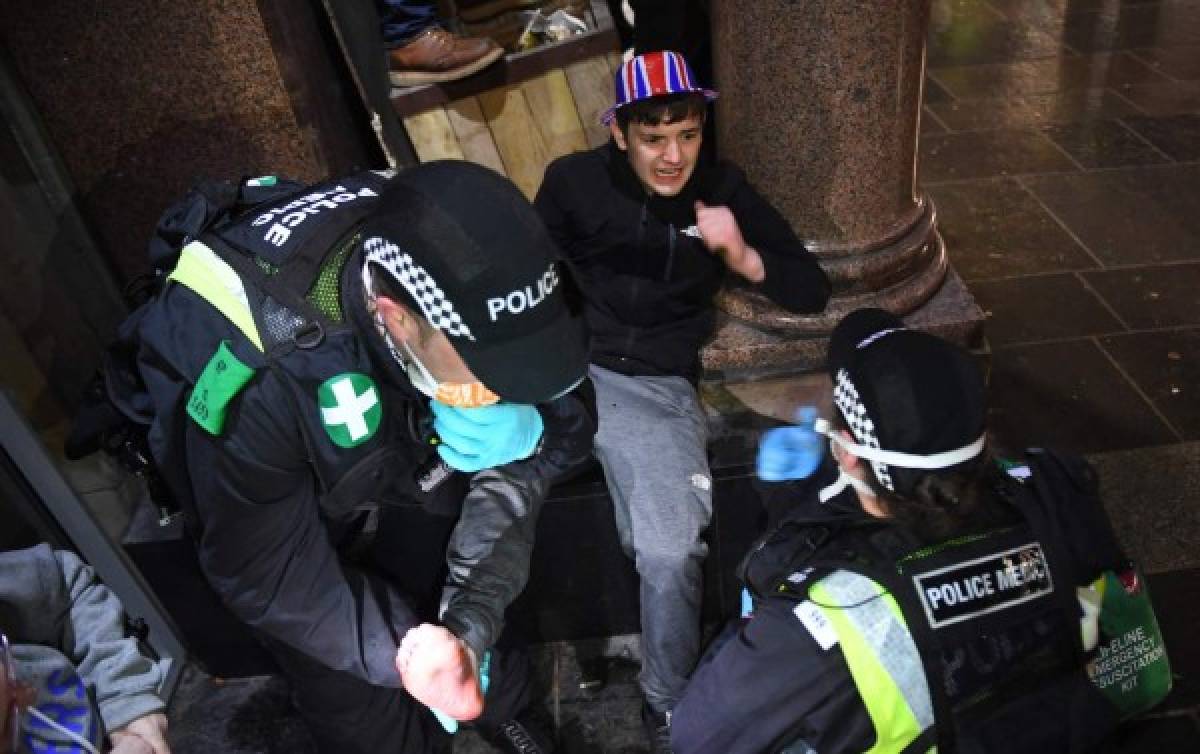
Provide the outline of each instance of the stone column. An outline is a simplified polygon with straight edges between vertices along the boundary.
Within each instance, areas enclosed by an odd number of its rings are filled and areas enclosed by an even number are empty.
[[[879,306],[909,317],[917,324],[965,343],[976,337],[982,317],[959,280],[948,271],[944,245],[937,231],[934,205],[916,183],[917,150],[930,0],[863,3],[850,0],[756,0],[752,2],[713,0],[712,21],[715,78],[721,97],[716,103],[718,152],[745,169],[751,182],[784,214],[806,246],[817,254],[834,284],[834,297],[825,313],[814,316],[793,316],[754,292],[736,288],[723,292],[718,304],[730,317],[703,356],[709,370],[787,366],[800,369],[820,367],[827,334],[844,313],[860,306]]]

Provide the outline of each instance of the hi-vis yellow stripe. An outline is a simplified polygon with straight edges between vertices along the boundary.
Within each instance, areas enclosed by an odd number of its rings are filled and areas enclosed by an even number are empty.
[[[916,648],[904,625],[901,613],[893,598],[872,581],[861,575],[840,571],[811,587],[810,595],[832,625],[851,674],[875,730],[876,741],[866,754],[899,754],[926,728],[933,723],[927,688]],[[898,654],[901,661],[891,668],[880,654]],[[904,680],[893,675],[897,670]]]
[[[248,301],[242,281],[234,270],[206,245],[198,241],[192,241],[182,249],[176,267],[167,278],[184,285],[209,302],[240,330],[261,353],[264,349]]]

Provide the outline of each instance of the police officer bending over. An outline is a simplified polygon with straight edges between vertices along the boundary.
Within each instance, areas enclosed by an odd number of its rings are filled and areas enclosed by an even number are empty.
[[[816,419],[815,409],[802,410],[801,424],[769,431],[760,446],[759,474],[788,505],[768,506],[773,522],[740,567],[749,596],[746,614],[721,636],[701,663],[674,714],[671,743],[677,754],[763,752],[953,752],[1077,752],[1096,746],[1120,717],[1102,680],[1093,680],[1111,623],[1095,609],[1097,590],[1110,583],[1103,604],[1137,590],[1136,574],[1123,559],[1096,495],[1093,475],[1084,462],[1044,451],[1028,452],[1024,464],[1002,464],[990,453],[985,432],[985,385],[968,353],[931,335],[904,328],[902,321],[880,309],[862,309],[847,316],[832,333],[828,356],[835,409],[832,423]],[[824,434],[828,438],[833,463],[822,463]],[[1160,645],[1145,657],[1164,663]]]
[[[538,510],[554,477],[591,453],[595,402],[587,395],[585,338],[581,320],[565,305],[554,248],[531,206],[506,179],[473,164],[447,161],[414,167],[391,179],[370,172],[308,188],[252,180],[240,194],[274,195],[247,212],[212,223],[182,248],[164,289],[127,322],[121,334],[136,355],[136,373],[144,382],[155,462],[189,517],[204,575],[233,613],[252,627],[278,661],[323,752],[427,752],[449,744],[426,704],[453,719],[479,718],[480,730],[508,751],[542,751],[546,741],[517,717],[528,698],[522,666],[489,651],[500,632],[503,611],[524,586]],[[439,610],[417,613],[415,587],[400,587],[398,578],[432,569],[399,550],[353,559],[350,550],[374,524],[368,503],[412,503],[457,517],[446,553],[450,573]],[[479,675],[491,678],[485,701]]]

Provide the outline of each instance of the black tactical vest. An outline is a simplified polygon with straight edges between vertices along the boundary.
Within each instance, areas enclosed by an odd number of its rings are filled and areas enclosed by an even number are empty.
[[[231,218],[213,223],[196,238],[238,274],[261,342],[261,351],[244,360],[251,368],[271,371],[287,387],[289,410],[296,415],[320,494],[322,514],[337,521],[378,504],[422,504],[435,512],[454,513],[466,490],[466,476],[445,470],[443,483],[431,491],[422,489],[421,474],[440,468],[433,448],[422,440],[428,435],[427,401],[413,390],[395,363],[383,364],[363,333],[372,326],[364,312],[361,276],[350,261],[357,248],[357,229],[377,201],[387,178],[370,171],[275,197]]]
[[[1060,467],[1042,454],[1030,456],[1031,478],[1007,481],[996,493],[1012,510],[1012,524],[931,545],[923,544],[901,527],[881,521],[786,520],[762,538],[741,566],[740,573],[752,593],[806,600],[810,586],[837,569],[861,573],[882,586],[895,598],[919,653],[932,698],[935,724],[905,750],[923,753],[936,744],[939,752],[1084,752],[1099,743],[1117,723],[1117,715],[1086,675],[1076,588],[1099,576],[1072,555],[1081,545],[1098,550],[1097,560],[1115,568],[1124,560],[1110,536],[1091,542],[1069,543],[1054,517],[1056,509],[1079,513],[1078,504],[1094,502],[1072,499],[1073,487]]]

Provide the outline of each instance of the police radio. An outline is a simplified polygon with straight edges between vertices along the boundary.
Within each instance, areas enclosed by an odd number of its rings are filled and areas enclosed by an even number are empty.
[[[413,481],[421,492],[427,494],[433,492],[456,471],[446,463],[435,450],[429,460],[418,466],[414,472]],[[420,441],[424,444],[434,448],[441,444],[441,440],[434,429],[432,419],[422,421]]]

